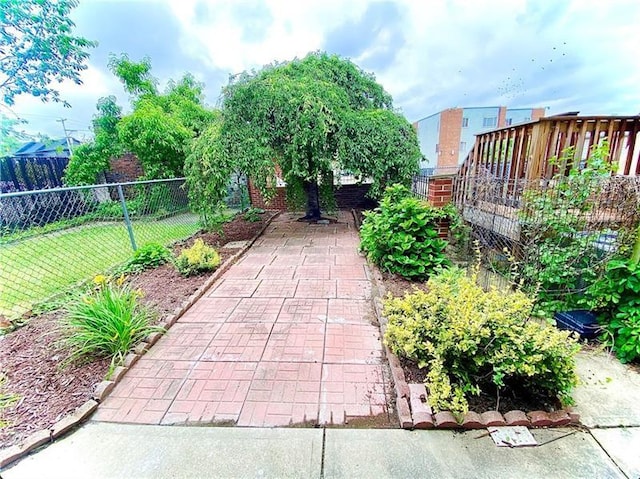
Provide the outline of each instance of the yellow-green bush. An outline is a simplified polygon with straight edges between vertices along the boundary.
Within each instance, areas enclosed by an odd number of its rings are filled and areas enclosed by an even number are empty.
[[[429,392],[429,402],[436,409],[464,413],[468,408],[467,396],[471,394],[479,394],[482,384],[493,383],[499,390],[507,386],[519,386],[529,390],[557,396],[563,404],[572,404],[571,391],[577,382],[574,357],[579,348],[575,337],[550,325],[529,319],[534,302],[521,291],[509,292],[493,289],[487,293],[477,284],[475,274],[468,276],[459,268],[453,268],[432,277],[428,282],[428,291],[416,291],[401,298],[390,298],[385,301],[385,313],[389,321],[384,340],[395,354],[416,361],[420,367],[426,367],[428,371],[426,382]]]
[[[184,276],[188,276],[202,272],[214,270],[220,265],[221,260],[217,251],[213,248],[205,244],[202,239],[197,239],[190,248],[183,249],[175,261],[175,265],[178,271]]]

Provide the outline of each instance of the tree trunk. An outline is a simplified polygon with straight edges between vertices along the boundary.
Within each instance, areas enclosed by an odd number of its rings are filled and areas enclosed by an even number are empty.
[[[307,196],[307,206],[306,215],[303,219],[310,220],[317,220],[321,219],[320,205],[319,194],[319,189],[317,180],[312,181],[304,181],[303,184],[305,192]]]

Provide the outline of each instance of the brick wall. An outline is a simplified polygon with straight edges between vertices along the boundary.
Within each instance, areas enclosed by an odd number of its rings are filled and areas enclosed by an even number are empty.
[[[451,202],[453,186],[453,176],[436,176],[428,178],[428,200],[431,205],[438,207],[443,206]],[[449,220],[440,220],[438,223],[438,231],[439,237],[445,239],[448,237],[449,227]]]
[[[499,107],[497,122],[497,128],[501,128],[506,126],[506,120],[507,108],[508,107],[504,106]]]
[[[378,206],[376,202],[366,196],[371,186],[367,184],[360,185],[354,184],[352,185],[344,185],[335,190],[335,197],[337,205],[339,209],[369,209]],[[269,204],[265,203],[264,199],[257,188],[249,180],[249,192],[251,203],[254,207],[284,211],[288,210],[286,202],[286,188],[282,187],[276,188],[276,194]]]
[[[439,147],[439,151],[437,159],[437,167],[456,167],[458,163],[461,133],[461,129],[463,114],[463,109],[457,108],[442,111],[440,115]]]
[[[435,176],[428,179],[428,200],[430,204],[437,207],[447,205],[451,200],[452,196],[453,180],[453,176]]]
[[[438,230],[438,234],[439,238],[444,239],[448,239],[450,222],[451,221],[443,219],[437,221]]]
[[[104,174],[108,182],[124,182],[135,181],[144,174],[141,163],[135,155],[130,153],[126,153],[118,158],[112,158],[110,161],[110,170]]]
[[[276,187],[276,193],[269,203],[266,203],[259,190],[258,190],[250,179],[248,183],[249,189],[249,193],[251,204],[253,207],[283,211],[287,211],[286,198],[286,192],[284,187]]]
[[[533,108],[532,110],[531,117],[532,121],[538,120],[539,119],[545,116],[545,108]]]

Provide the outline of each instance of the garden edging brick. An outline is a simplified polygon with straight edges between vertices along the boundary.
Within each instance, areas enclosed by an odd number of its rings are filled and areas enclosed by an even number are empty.
[[[22,458],[41,446],[51,442],[78,426],[88,418],[106,398],[125,374],[149,349],[197,300],[201,298],[210,287],[247,251],[264,232],[271,222],[281,213],[277,212],[269,218],[259,232],[238,251],[231,256],[186,300],[158,324],[164,327],[164,331],[152,333],[136,346],[133,351],[127,354],[122,365],[115,368],[110,380],[103,380],[96,384],[92,398],[58,421],[52,427],[35,432],[20,443],[0,450],[0,471],[13,462]]]
[[[74,410],[74,412],[62,418],[51,427],[34,432],[20,443],[4,449],[0,450],[0,471],[13,462],[25,456],[44,445],[49,443],[81,424],[88,417],[93,413],[98,406],[98,402],[94,400],[89,400]]]
[[[410,391],[402,368],[398,359],[383,341],[383,348],[390,367],[393,382],[396,395],[396,407],[398,415],[400,427],[403,429],[413,429],[415,425],[411,414],[411,410],[409,402],[410,398]],[[384,296],[385,291],[384,287],[377,277],[377,268],[371,265],[367,262],[365,265],[365,272],[367,276],[372,283],[372,296],[375,315],[379,325],[381,337],[384,337],[387,325],[387,321],[382,312],[382,302],[380,298]],[[352,210],[356,226],[359,228],[359,224],[357,216],[354,210]]]

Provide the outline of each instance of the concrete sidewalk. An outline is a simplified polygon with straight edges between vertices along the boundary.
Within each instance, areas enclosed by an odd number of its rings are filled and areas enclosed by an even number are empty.
[[[237,264],[233,265],[126,374],[94,416],[94,420],[123,423],[208,425],[225,424],[260,427],[269,426],[344,424],[355,418],[366,418],[368,424],[387,425],[398,421],[389,414],[390,388],[388,366],[384,359],[379,329],[372,308],[371,287],[364,258],[358,254],[359,237],[350,212],[341,212],[338,223],[325,225],[296,222],[292,214],[283,214],[276,218]]]
[[[489,437],[478,437],[483,431],[460,433],[448,431],[411,431],[384,429],[371,430],[335,428],[238,428],[131,425],[92,422],[40,452],[23,460],[1,474],[4,479],[57,478],[277,478],[288,477],[311,478],[413,478],[423,477],[444,478],[636,478],[640,476],[640,428],[595,430],[594,435],[581,431],[538,447],[514,449],[496,447]],[[541,429],[532,431],[539,442],[561,437],[571,429]]]

